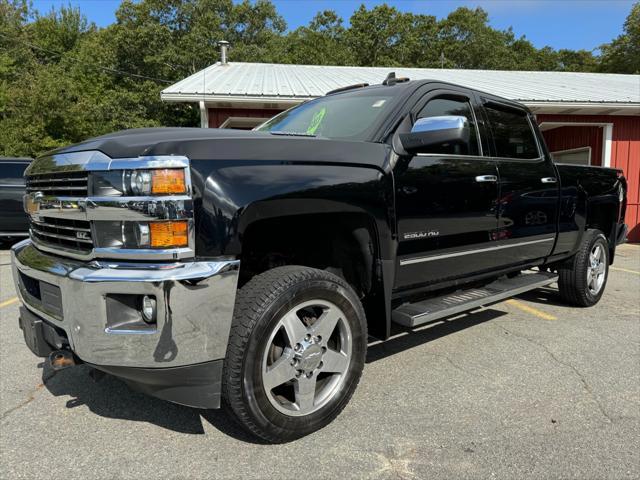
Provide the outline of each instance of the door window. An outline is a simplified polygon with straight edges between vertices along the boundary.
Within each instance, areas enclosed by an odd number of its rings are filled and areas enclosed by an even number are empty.
[[[511,158],[530,159],[538,158],[539,154],[534,134],[525,111],[518,111],[511,109],[500,109],[492,105],[487,105],[485,108],[491,126],[497,157]]]
[[[448,144],[431,147],[420,153],[433,153],[463,155],[479,155],[478,140],[476,125],[471,106],[468,101],[445,98],[436,98],[429,101],[418,114],[416,118],[422,118],[442,116],[462,116],[467,119],[470,129],[469,145],[454,145]]]
[[[24,185],[25,181],[23,177],[24,172],[28,165],[29,164],[23,163],[10,163],[0,162],[0,184],[4,185],[19,186]]]

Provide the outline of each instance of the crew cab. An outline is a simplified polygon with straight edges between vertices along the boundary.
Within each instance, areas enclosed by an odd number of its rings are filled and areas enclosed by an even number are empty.
[[[121,378],[134,388],[169,401],[200,408],[219,408],[223,403],[246,429],[269,442],[286,442],[310,433],[331,422],[346,405],[360,380],[369,339],[388,340],[395,328],[408,329],[556,282],[562,299],[577,308],[593,306],[601,299],[617,247],[625,238],[626,181],[620,170],[554,164],[531,112],[516,102],[452,84],[433,81],[408,81],[390,76],[381,85],[348,87],[290,109],[250,132],[209,129],[147,129],[118,132],[54,151],[35,160],[26,172],[27,188],[24,205],[30,217],[30,237],[12,250],[14,279],[23,304],[19,321],[28,347],[57,370],[81,363]]]

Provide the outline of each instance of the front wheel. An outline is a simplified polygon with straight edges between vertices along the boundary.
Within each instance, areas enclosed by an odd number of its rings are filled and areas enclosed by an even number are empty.
[[[223,383],[223,394],[226,405],[245,428],[267,441],[276,443],[293,440],[319,429],[331,422],[346,405],[355,390],[364,366],[367,340],[365,316],[360,301],[349,285],[338,277],[328,272],[306,267],[288,266],[273,269],[255,277],[239,291],[225,364]]]
[[[608,277],[609,265],[609,249],[607,239],[600,230],[587,230],[578,251],[572,259],[568,261],[558,269],[559,277],[559,289],[561,297],[569,303],[577,306],[586,307],[595,305],[603,295]]]

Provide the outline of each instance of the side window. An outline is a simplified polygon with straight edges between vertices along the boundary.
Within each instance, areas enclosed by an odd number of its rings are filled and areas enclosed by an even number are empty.
[[[490,123],[496,150],[496,156],[500,157],[511,158],[529,159],[538,158],[539,154],[534,134],[529,123],[526,112],[518,112],[514,110],[500,109],[488,104],[485,108]]]
[[[28,165],[29,164],[23,163],[16,163],[0,162],[0,184],[7,185],[11,185],[20,186],[25,184],[25,181],[23,177],[24,172]]]
[[[429,101],[418,114],[416,118],[423,118],[441,116],[466,116],[470,129],[469,145],[446,145],[435,147],[431,147],[426,151],[421,153],[435,153],[465,155],[479,155],[477,132],[471,106],[468,101],[459,100],[447,98],[436,98]]]

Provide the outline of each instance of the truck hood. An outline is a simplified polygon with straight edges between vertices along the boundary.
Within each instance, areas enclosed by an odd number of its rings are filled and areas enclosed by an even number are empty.
[[[80,143],[49,152],[46,156],[85,151],[99,151],[112,158],[136,158],[142,156],[167,155],[181,155],[193,160],[230,160],[320,162],[359,164],[383,168],[388,148],[385,144],[357,141],[332,140],[321,138],[274,135],[263,132],[222,129],[182,128],[152,128],[126,130],[90,139]]]

